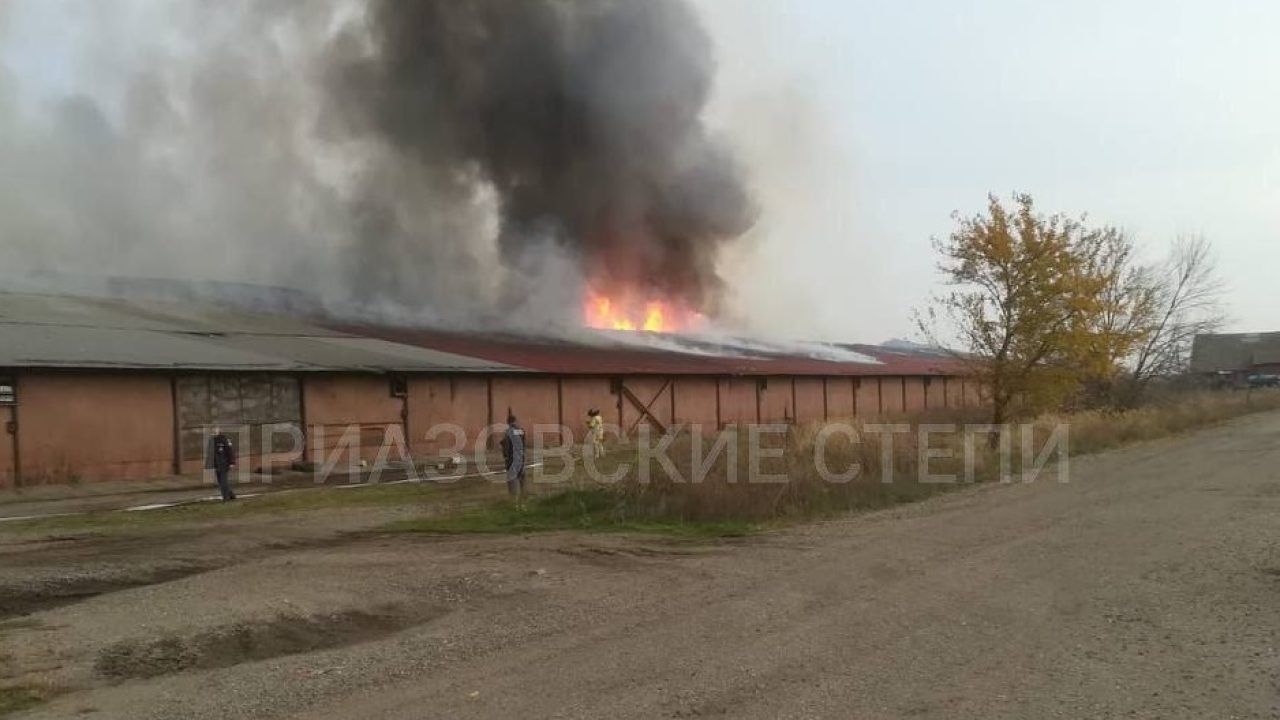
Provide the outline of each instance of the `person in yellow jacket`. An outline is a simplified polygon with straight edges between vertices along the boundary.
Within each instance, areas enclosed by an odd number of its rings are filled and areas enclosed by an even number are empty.
[[[601,457],[604,450],[603,443],[604,431],[602,418],[599,410],[593,409],[589,409],[587,416],[586,426],[587,428],[586,447],[590,447],[595,457]]]

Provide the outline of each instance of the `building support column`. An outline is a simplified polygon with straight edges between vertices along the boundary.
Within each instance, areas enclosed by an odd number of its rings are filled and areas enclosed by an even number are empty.
[[[716,419],[716,429],[718,431],[724,427],[722,416],[721,383],[721,378],[717,377],[715,381]]]
[[[561,430],[566,426],[564,414],[563,381],[563,376],[556,376],[557,407],[557,420]],[[565,440],[562,433],[560,433],[561,441]],[[573,443],[572,436],[568,442]],[[572,429],[569,431],[572,433]]]
[[[172,443],[171,470],[173,475],[181,475],[181,417],[178,394],[178,381],[177,376],[173,374],[170,378],[171,402],[171,422],[172,428],[171,439]]]
[[[21,487],[23,467],[21,460],[21,444],[20,440],[21,426],[19,405],[22,401],[23,395],[20,377],[15,374],[13,378],[15,397],[15,402],[9,407],[10,419],[6,427],[12,442],[13,470],[13,487]]]

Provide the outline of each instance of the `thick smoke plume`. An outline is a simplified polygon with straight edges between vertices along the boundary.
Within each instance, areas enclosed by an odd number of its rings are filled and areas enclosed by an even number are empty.
[[[711,312],[722,288],[715,269],[720,248],[752,226],[756,212],[735,160],[701,123],[714,72],[711,43],[684,0],[378,0],[286,3],[218,2],[179,11],[163,21],[179,42],[159,43],[122,61],[119,47],[147,34],[105,21],[96,66],[117,69],[115,98],[86,95],[55,104],[52,122],[25,122],[0,76],[0,125],[14,133],[0,144],[0,162],[30,169],[25,183],[8,188],[17,213],[0,219],[0,230],[12,238],[0,252],[10,267],[228,279],[301,286],[322,296],[334,312],[400,314],[397,319],[462,320],[526,305],[525,318],[563,319],[578,311],[585,282],[602,290],[659,296]]]
[[[714,265],[719,244],[744,232],[752,223],[752,209],[733,159],[708,137],[700,118],[710,90],[713,66],[708,38],[689,8],[677,0],[570,2],[559,0],[378,0],[371,9],[370,47],[362,53],[358,37],[345,38],[355,56],[335,66],[331,85],[350,128],[385,139],[408,160],[447,174],[465,188],[481,181],[497,192],[501,216],[499,247],[502,258],[516,268],[530,267],[530,254],[541,253],[548,237],[582,259],[589,278],[609,286],[648,289],[704,308],[720,291]]]

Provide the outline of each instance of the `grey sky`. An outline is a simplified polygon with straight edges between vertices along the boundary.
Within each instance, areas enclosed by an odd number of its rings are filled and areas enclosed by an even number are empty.
[[[1280,72],[1280,3],[1264,0],[898,0],[890,3],[871,0],[703,0],[699,3],[721,46],[723,106],[790,116],[773,120],[772,155],[795,149],[808,154],[787,192],[789,223],[772,223],[756,268],[760,283],[745,297],[782,328],[796,309],[763,290],[776,282],[808,289],[824,335],[874,337],[908,332],[909,307],[923,302],[935,282],[929,238],[949,233],[951,211],[980,211],[987,192],[1029,191],[1045,209],[1088,214],[1095,222],[1125,226],[1156,257],[1177,233],[1202,233],[1212,241],[1229,288],[1228,302],[1234,330],[1280,329],[1280,293],[1273,280],[1280,268],[1280,99],[1274,88]],[[760,97],[769,95],[798,103],[794,112]],[[726,126],[758,123],[726,112]]]
[[[1280,267],[1280,101],[1272,87],[1280,71],[1280,3],[1263,0],[1224,2],[1205,0],[696,0],[719,47],[720,85],[712,120],[740,144],[752,167],[765,214],[761,227],[725,263],[740,311],[776,333],[876,341],[911,334],[909,315],[937,285],[929,237],[949,233],[951,211],[979,211],[988,192],[1031,192],[1044,210],[1089,214],[1093,221],[1127,227],[1155,259],[1178,233],[1202,233],[1213,242],[1226,281],[1233,330],[1280,329],[1280,296],[1272,282]],[[91,41],[87,24],[68,23],[57,5],[39,0],[0,0],[8,11],[2,59],[26,95],[53,95],[78,89],[77,50]],[[139,30],[147,28],[146,12],[119,21]]]

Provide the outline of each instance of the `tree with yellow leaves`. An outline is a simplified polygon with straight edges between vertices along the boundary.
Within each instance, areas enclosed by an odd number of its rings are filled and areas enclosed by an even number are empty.
[[[955,216],[958,226],[947,240],[934,242],[941,256],[940,268],[954,289],[937,299],[919,326],[932,338],[939,315],[950,321],[964,351],[960,356],[988,391],[994,425],[1004,424],[1016,410],[1036,410],[1059,405],[1092,378],[1110,378],[1144,338],[1150,303],[1131,260],[1132,246],[1123,233],[1113,228],[1089,229],[1081,219],[1039,214],[1030,195],[1014,194],[1012,208],[990,195],[986,213],[970,217]]]

